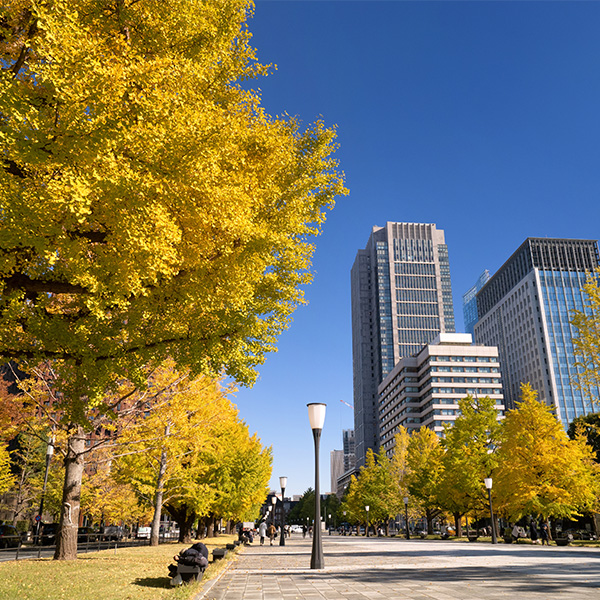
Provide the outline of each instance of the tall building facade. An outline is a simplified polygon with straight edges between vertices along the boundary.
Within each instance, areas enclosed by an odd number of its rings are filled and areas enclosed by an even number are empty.
[[[337,494],[338,481],[344,473],[344,454],[343,450],[334,450],[330,452],[330,493]]]
[[[400,359],[418,352],[441,332],[455,332],[455,327],[448,253],[443,230],[437,229],[435,224],[389,222],[383,227],[374,227],[364,250],[358,251],[351,273],[355,448],[357,467],[363,466],[367,449],[379,450],[379,439],[377,397],[377,387]]]
[[[490,280],[490,272],[486,269],[480,276],[475,283],[463,296],[463,312],[465,332],[473,335],[474,331],[474,327],[478,320],[477,302],[476,293]]]
[[[344,465],[344,473],[351,471],[354,471],[356,465],[354,429],[342,430],[343,449]]]
[[[597,240],[528,238],[477,294],[477,307],[479,318],[474,330],[476,343],[498,346],[506,407],[511,409],[520,398],[520,383],[529,382],[537,390],[540,399],[556,407],[559,418],[566,427],[574,418],[593,411],[578,387],[579,373],[574,353],[573,338],[575,331],[570,322],[572,309],[583,310],[585,298],[581,290],[586,280],[586,274],[597,268],[599,261]],[[599,394],[597,389],[591,393]]]
[[[460,414],[458,401],[467,396],[488,396],[494,400],[500,417],[504,410],[499,360],[497,347],[472,345],[471,334],[442,333],[430,344],[425,345],[418,354],[400,360],[379,386],[380,436],[382,445],[390,458],[395,447],[395,436],[401,426],[410,432],[425,426],[440,436],[444,433],[444,424],[452,424]]]

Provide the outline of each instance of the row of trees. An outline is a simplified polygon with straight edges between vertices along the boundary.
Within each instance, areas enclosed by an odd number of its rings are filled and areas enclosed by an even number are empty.
[[[378,454],[369,451],[365,465],[351,482],[340,507],[350,522],[365,522],[367,517],[365,506],[369,506],[370,523],[386,524],[397,515],[404,513],[404,498],[408,496],[411,516],[426,516],[429,534],[433,532],[433,518],[453,516],[459,535],[463,516],[481,517],[489,515],[489,501],[483,478],[493,477],[492,497],[495,513],[514,522],[527,515],[544,518],[557,517],[569,518],[596,510],[600,493],[600,469],[594,449],[588,443],[583,427],[574,430],[571,440],[555,416],[553,409],[537,399],[537,394],[528,383],[522,386],[522,398],[516,409],[508,411],[504,419],[499,420],[494,399],[468,397],[459,401],[460,415],[451,427],[447,427],[443,439],[427,428],[416,430],[410,436],[403,427],[396,435],[394,452],[390,459],[382,448]]]
[[[152,371],[147,387],[116,406],[112,420],[105,419],[84,441],[87,468],[82,478],[81,509],[94,523],[152,523],[151,543],[158,543],[159,524],[163,507],[179,525],[181,541],[190,539],[192,526],[197,524],[210,530],[217,520],[247,520],[255,517],[267,493],[272,461],[271,448],[263,448],[256,435],[251,435],[228,396],[233,390],[223,388],[219,381],[206,377],[192,379],[175,372],[171,364]],[[56,459],[51,463],[46,500],[46,511],[60,517],[62,510],[62,488],[65,472],[62,462],[67,447],[68,433],[54,409],[55,399],[52,386],[40,379],[21,383],[27,395],[4,398],[3,405],[18,409],[20,419],[12,419],[13,427],[20,423],[12,460],[0,461],[0,481],[16,503],[15,518],[33,506],[36,511],[41,492],[46,441],[52,431]]]
[[[53,0],[41,3],[30,0],[6,0],[0,8],[0,143],[0,361],[15,361],[31,380],[50,384],[64,469],[60,533],[57,537],[56,559],[75,559],[82,476],[91,453],[86,443],[93,431],[124,431],[119,405],[146,394],[150,375],[168,360],[189,377],[227,375],[240,384],[251,385],[261,364],[303,299],[302,286],[310,281],[312,243],[337,195],[347,193],[334,158],[336,132],[319,121],[304,129],[296,118],[269,116],[260,105],[260,92],[250,86],[253,79],[270,71],[256,60],[246,22],[253,12],[253,0],[160,0]],[[227,475],[220,470],[209,486],[196,489],[198,495],[218,498],[212,488]],[[153,438],[173,439],[163,422]],[[180,486],[189,485],[180,471]]]

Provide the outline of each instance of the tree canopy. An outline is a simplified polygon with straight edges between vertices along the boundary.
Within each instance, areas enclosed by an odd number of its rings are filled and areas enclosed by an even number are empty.
[[[70,409],[77,398],[102,398],[107,384],[125,377],[140,384],[137,368],[167,356],[196,373],[224,369],[239,382],[252,383],[255,366],[262,361],[303,296],[299,286],[310,279],[311,236],[316,235],[335,196],[346,191],[333,159],[335,131],[318,122],[303,130],[295,118],[269,116],[260,106],[260,94],[242,83],[269,71],[256,61],[246,24],[254,5],[248,0],[116,0],[53,0],[39,4],[25,0],[8,0],[2,7],[0,122],[0,227],[0,357],[37,362],[52,358],[65,374],[65,410],[76,420],[82,412]]]
[[[301,286],[309,281],[312,243],[337,195],[347,193],[335,159],[335,130],[318,121],[304,128],[296,118],[270,116],[261,108],[259,92],[250,86],[251,80],[270,71],[256,60],[246,22],[253,10],[252,0],[47,0],[6,0],[0,9],[0,228],[0,359],[18,361],[26,370],[48,360],[54,373],[55,409],[69,429],[63,502],[71,507],[70,516],[77,520],[85,438],[97,413],[114,416],[114,398],[106,392],[120,387],[126,396],[145,384],[147,372],[167,359],[193,375],[226,373],[241,384],[252,384],[259,365],[303,299]],[[75,558],[76,522],[58,535],[56,558]]]

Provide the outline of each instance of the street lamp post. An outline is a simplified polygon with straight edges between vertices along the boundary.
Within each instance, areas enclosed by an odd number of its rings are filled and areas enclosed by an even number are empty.
[[[322,403],[308,403],[308,409],[310,426],[313,433],[315,452],[315,518],[310,569],[320,569],[324,568],[324,564],[321,538],[320,515],[320,497],[319,474],[319,445],[321,433],[324,423],[326,408],[326,404]]]
[[[276,494],[271,497],[272,507],[272,522],[275,527],[275,508],[277,500]]]
[[[287,485],[287,477],[282,476],[279,478],[280,482],[280,486],[282,491],[281,502],[281,532],[279,546],[285,546],[285,518],[284,499],[284,495],[285,489]]]
[[[365,507],[367,517],[366,528],[366,537],[369,537],[369,511],[370,507],[371,506],[367,505]]]
[[[39,538],[43,514],[44,506],[44,502],[48,478],[51,459],[54,451],[54,437],[51,437],[47,445],[46,456],[45,473],[44,478],[37,523],[36,532],[37,543],[39,543]]]
[[[490,509],[491,522],[492,536],[492,543],[495,544],[497,543],[497,539],[496,534],[492,504],[491,490],[492,488],[492,479],[493,478],[489,477],[484,479],[484,483],[486,488],[488,492],[488,496]]]
[[[331,525],[332,527],[331,518],[331,514],[328,514],[328,525],[329,535],[331,535]]]
[[[404,497],[405,512],[406,530],[406,539],[409,540],[410,538],[409,528],[408,511],[408,507],[409,499],[408,497]]]

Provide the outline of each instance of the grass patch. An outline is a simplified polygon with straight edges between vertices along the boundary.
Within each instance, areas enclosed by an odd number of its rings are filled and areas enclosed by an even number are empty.
[[[173,556],[191,545],[176,543],[153,547],[119,548],[115,553],[114,549],[79,555],[78,561],[54,561],[50,559],[38,559],[0,562],[0,600],[159,600],[166,598],[173,600],[188,600],[196,595],[203,582],[218,575],[228,563],[227,559],[211,563],[205,573],[202,582],[188,584],[176,588],[170,587],[167,566],[173,562]],[[216,538],[202,540],[211,552],[214,547],[223,547],[234,540],[234,536],[223,535]]]

